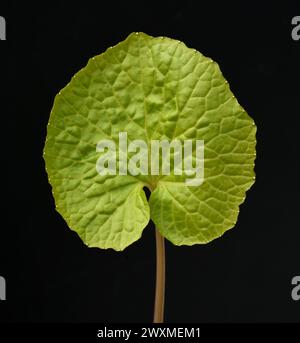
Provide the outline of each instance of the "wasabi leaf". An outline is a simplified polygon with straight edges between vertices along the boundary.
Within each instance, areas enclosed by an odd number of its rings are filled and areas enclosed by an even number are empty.
[[[109,248],[122,250],[138,239],[151,218],[162,235],[176,245],[189,245],[206,243],[220,236],[235,225],[238,216],[239,206],[244,200],[246,192],[254,182],[255,137],[256,127],[253,121],[239,104],[233,95],[217,64],[197,51],[187,47],[181,42],[163,37],[154,38],[143,33],[133,33],[126,40],[89,60],[87,66],[78,72],[66,87],[61,90],[55,98],[49,121],[44,152],[44,158],[57,209],[72,230],[76,231],[84,242],[90,247]],[[100,175],[96,169],[99,153],[95,148],[100,140],[113,140],[118,146],[119,132],[127,132],[128,142],[143,140],[149,144],[153,140],[204,140],[204,182],[196,187],[187,185],[182,175],[175,175],[173,170],[170,175]],[[143,187],[147,187],[152,191],[148,204]]]

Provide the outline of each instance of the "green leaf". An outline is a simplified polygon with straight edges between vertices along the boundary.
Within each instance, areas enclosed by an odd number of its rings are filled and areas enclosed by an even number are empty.
[[[189,48],[179,41],[163,37],[154,38],[143,33],[129,35],[127,39],[98,56],[92,58],[85,67],[74,76],[68,85],[59,92],[55,99],[48,126],[44,155],[47,170],[57,208],[71,229],[75,230],[88,246],[122,250],[140,237],[151,217],[162,235],[176,245],[190,245],[208,242],[220,236],[235,225],[240,205],[244,200],[246,192],[254,182],[255,137],[256,127],[253,121],[239,104],[233,95],[217,64],[197,51]],[[204,140],[204,182],[198,187],[188,186],[181,175],[112,175],[100,176],[95,167],[100,154],[96,150],[97,141],[110,138],[118,144],[119,132],[128,132],[128,142],[138,139],[143,140],[150,144],[150,140]],[[152,192],[148,205],[143,189],[146,185]]]

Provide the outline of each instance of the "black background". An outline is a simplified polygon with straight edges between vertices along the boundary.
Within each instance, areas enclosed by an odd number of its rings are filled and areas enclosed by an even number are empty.
[[[7,20],[7,41],[0,41],[0,103],[1,123],[2,215],[0,237],[0,274],[7,279],[7,301],[0,301],[0,320],[6,322],[146,322],[152,321],[155,268],[155,249],[154,230],[151,224],[146,228],[141,239],[123,252],[87,248],[54,209],[54,202],[44,168],[42,153],[46,132],[46,127],[54,96],[90,58],[122,40],[132,31],[142,31],[154,36],[168,36],[182,41],[218,62],[234,93],[241,104],[254,119],[258,128],[257,139],[256,182],[248,193],[235,228],[210,244],[190,247],[176,247],[167,242],[166,308],[165,317],[167,322],[300,322],[300,303],[291,299],[291,278],[300,273],[299,182],[299,120],[300,41],[293,41],[291,35],[291,18],[300,14],[300,6],[286,0],[282,4],[245,2],[207,5],[207,1],[144,1],[95,1],[36,3],[9,1],[1,1],[0,14]]]

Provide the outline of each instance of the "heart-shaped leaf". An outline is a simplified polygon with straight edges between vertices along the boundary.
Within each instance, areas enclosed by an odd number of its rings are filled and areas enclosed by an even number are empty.
[[[77,73],[66,87],[59,92],[55,99],[48,126],[44,155],[47,170],[57,208],[71,229],[75,230],[88,246],[122,250],[140,237],[151,217],[161,234],[176,245],[206,243],[220,236],[235,225],[239,211],[239,205],[244,201],[245,193],[254,182],[255,137],[256,127],[253,121],[239,104],[233,95],[217,64],[197,51],[189,48],[179,41],[163,37],[154,38],[143,33],[136,33],[104,53],[89,60],[87,66]],[[170,175],[109,175],[100,175],[96,167],[100,155],[96,145],[101,141],[113,140],[119,148],[119,132],[127,133],[128,143],[139,140],[149,143],[154,140],[163,141],[204,140],[204,181],[199,186],[189,186],[182,176],[171,171]],[[147,186],[152,192],[148,204],[143,188]]]

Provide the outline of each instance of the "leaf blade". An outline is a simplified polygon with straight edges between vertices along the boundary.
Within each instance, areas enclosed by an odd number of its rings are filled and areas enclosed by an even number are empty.
[[[56,96],[50,117],[44,151],[46,166],[58,210],[67,222],[68,226],[77,232],[84,242],[90,246],[122,250],[140,237],[151,216],[162,235],[177,245],[206,243],[220,236],[234,225],[237,219],[240,204],[244,201],[245,193],[254,182],[255,137],[256,129],[253,121],[235,99],[217,64],[197,51],[188,48],[181,42],[162,37],[154,38],[142,33],[129,35],[127,39],[104,53],[89,60],[87,66],[77,73],[66,87]],[[128,142],[139,138],[149,144],[152,139],[204,140],[205,166],[205,182],[199,187],[188,187],[181,176],[174,175],[106,176],[98,175],[95,168],[98,156],[94,150],[99,140],[111,139],[117,143],[120,130],[128,132]],[[154,189],[148,205],[143,189],[144,185]]]

